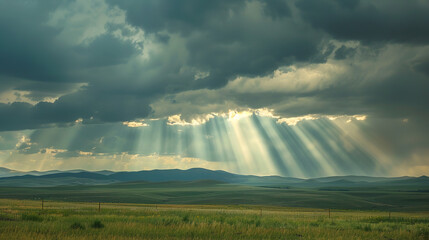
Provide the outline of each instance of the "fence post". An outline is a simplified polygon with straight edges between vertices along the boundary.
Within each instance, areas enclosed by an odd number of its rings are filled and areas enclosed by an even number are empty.
[[[42,210],[44,210],[44,199],[42,199]]]
[[[102,211],[101,210],[101,202],[99,202],[98,207],[98,212]]]
[[[330,219],[331,217],[331,211],[329,207],[328,211],[328,215]]]

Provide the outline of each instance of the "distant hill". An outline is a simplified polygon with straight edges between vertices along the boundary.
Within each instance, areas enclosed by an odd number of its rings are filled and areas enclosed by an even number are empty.
[[[0,167],[0,177],[8,177],[15,176],[30,175],[34,175],[36,176],[49,174],[61,172],[56,170],[50,171],[41,172],[35,171],[31,171],[27,172],[14,170],[8,169],[9,168]]]
[[[6,168],[2,167],[0,167],[0,178],[18,176],[30,175],[37,176],[47,175],[51,174],[60,173],[71,173],[90,172],[85,170],[80,169],[68,170],[64,171],[60,170],[40,171],[19,171]],[[101,171],[95,171],[93,172],[105,175],[109,175],[114,173],[113,171],[103,170]]]
[[[72,185],[95,185],[115,183],[141,181],[154,182],[185,181],[210,180],[231,183],[236,183],[248,185],[272,185],[299,182],[304,180],[296,178],[287,178],[276,176],[267,176],[263,177],[248,175],[240,175],[222,171],[214,171],[201,168],[194,168],[186,170],[173,169],[163,170],[152,170],[133,172],[110,172],[106,171],[92,172],[77,170],[34,175],[30,174],[7,177],[0,178],[0,186],[49,186]]]
[[[361,181],[368,182],[379,182],[395,180],[401,180],[413,178],[411,177],[405,176],[401,177],[380,177],[364,176],[360,176],[350,175],[348,176],[334,176],[317,178],[314,179],[320,182],[330,182],[339,180],[343,180],[355,182],[363,182]]]
[[[218,170],[215,171],[202,168],[194,168],[186,170],[173,169],[161,170],[151,170],[131,172],[96,171],[92,172],[83,170],[59,171],[55,170],[46,172],[24,172],[16,171],[5,168],[0,168],[0,186],[13,187],[46,187],[66,185],[66,186],[83,185],[103,185],[117,183],[135,182],[139,181],[150,182],[195,181],[207,180],[235,184],[276,188],[286,188],[290,187],[301,188],[353,187],[398,186],[402,186],[429,187],[429,178],[425,176],[419,177],[395,177],[391,178],[385,177],[351,176],[338,176],[307,179],[294,178],[290,177],[268,176],[240,175]]]

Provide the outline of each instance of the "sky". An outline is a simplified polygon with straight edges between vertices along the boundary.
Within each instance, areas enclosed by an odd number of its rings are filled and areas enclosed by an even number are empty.
[[[149,169],[185,169],[198,167],[244,174],[313,177],[340,175],[400,176],[429,175],[429,2],[425,0],[270,0],[222,0],[212,1],[190,0],[20,0],[16,1],[0,0],[0,166],[23,171],[31,170],[72,169],[130,171]]]

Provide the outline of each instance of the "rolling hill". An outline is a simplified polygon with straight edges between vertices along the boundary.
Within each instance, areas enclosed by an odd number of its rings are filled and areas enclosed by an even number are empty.
[[[194,168],[186,170],[173,169],[161,170],[151,170],[131,172],[121,172],[101,171],[93,172],[81,170],[38,172],[29,172],[25,175],[13,176],[0,177],[0,186],[15,187],[38,187],[59,186],[64,185],[68,186],[81,185],[102,185],[115,183],[134,182],[138,181],[153,182],[186,181],[211,180],[225,183],[276,188],[286,188],[290,187],[301,188],[353,187],[388,187],[396,186],[429,187],[429,178],[425,176],[419,177],[394,177],[390,178],[386,177],[350,176],[340,176],[304,179],[288,177],[268,176],[240,175],[218,170],[217,171],[200,168]],[[2,172],[18,172],[16,171],[2,168]]]
[[[242,175],[221,171],[215,171],[199,168],[184,170],[175,169],[163,170],[155,170],[132,172],[112,172],[108,171],[92,172],[80,170],[57,172],[36,172],[40,175],[30,174],[0,178],[0,198],[57,200],[62,201],[105,202],[168,204],[234,204],[269,205],[317,208],[363,209],[403,211],[429,211],[429,178],[425,176],[419,177],[397,177],[393,178],[381,177],[353,176],[341,176],[305,179],[275,176],[264,176]]]

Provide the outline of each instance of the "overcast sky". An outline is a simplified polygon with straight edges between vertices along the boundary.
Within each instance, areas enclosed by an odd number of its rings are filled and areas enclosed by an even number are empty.
[[[14,1],[0,0],[0,166],[22,170],[70,169],[74,168],[128,170],[201,167],[253,174],[274,174],[305,177],[349,174],[394,176],[403,175],[429,175],[429,2],[424,0],[270,0],[223,0],[213,1],[191,0],[62,0],[22,0]]]

